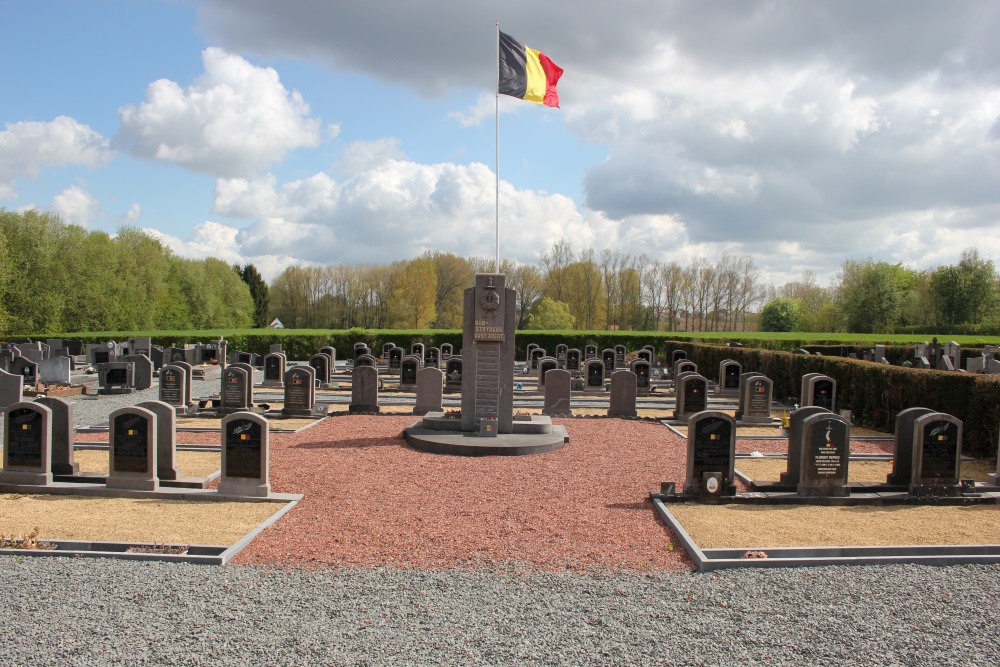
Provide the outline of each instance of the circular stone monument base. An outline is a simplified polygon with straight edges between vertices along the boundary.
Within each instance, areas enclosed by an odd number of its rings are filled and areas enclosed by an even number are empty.
[[[531,420],[519,419],[514,420],[514,433],[485,436],[460,430],[461,419],[447,417],[439,413],[429,413],[424,419],[416,421],[403,431],[408,444],[414,448],[425,452],[463,456],[516,456],[545,453],[557,450],[570,441],[565,427],[552,424],[548,416],[532,416]]]

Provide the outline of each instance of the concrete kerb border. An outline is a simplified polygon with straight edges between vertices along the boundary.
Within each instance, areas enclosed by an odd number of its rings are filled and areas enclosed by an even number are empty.
[[[656,494],[651,494],[651,499],[658,514],[678,539],[699,572],[739,568],[810,567],[840,565],[918,564],[933,566],[943,566],[965,564],[1000,564],[1000,545],[921,545],[875,546],[789,547],[765,547],[730,549],[720,548],[701,549]],[[767,553],[767,558],[743,558],[745,554],[752,551]]]
[[[16,485],[0,485],[0,493],[23,493],[27,495],[79,495],[93,497],[111,497],[148,498],[210,502],[220,502],[231,501],[281,503],[285,505],[231,545],[188,545],[166,544],[152,546],[172,547],[187,546],[189,551],[184,554],[172,554],[143,552],[131,553],[125,551],[130,547],[151,547],[149,542],[110,542],[67,540],[45,540],[58,548],[49,550],[0,548],[0,555],[67,557],[93,557],[114,558],[127,560],[177,562],[210,565],[225,565],[252,542],[261,532],[277,522],[303,499],[303,494],[272,494],[268,497],[251,497],[224,495],[211,490],[194,493],[189,489],[163,490],[156,492],[145,492],[122,489],[86,488],[76,484],[68,485],[55,484],[47,487]]]

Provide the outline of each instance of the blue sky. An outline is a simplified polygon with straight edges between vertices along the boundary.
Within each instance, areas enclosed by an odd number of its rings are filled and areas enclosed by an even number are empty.
[[[563,66],[560,110],[501,97],[501,254],[528,263],[561,238],[577,249],[607,249],[685,264],[697,257],[752,254],[767,280],[779,285],[810,270],[826,285],[845,259],[867,257],[925,268],[956,261],[961,250],[974,245],[988,258],[1000,261],[1000,61],[1000,5],[971,1],[803,2],[627,0],[623,3],[508,1],[503,11],[458,0],[346,2],[240,0],[0,1],[6,28],[0,52],[0,208],[39,207],[92,229],[115,230],[124,223],[149,229],[180,255],[254,263],[270,278],[291,264],[388,263],[434,249],[465,255],[493,256],[495,24]]]

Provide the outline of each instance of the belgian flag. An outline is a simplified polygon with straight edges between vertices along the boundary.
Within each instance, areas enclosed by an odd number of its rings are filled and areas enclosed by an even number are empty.
[[[557,83],[563,73],[563,69],[558,66],[542,53],[526,46],[509,35],[499,32],[499,66],[498,93],[541,104],[552,107],[559,107],[559,100],[556,88]]]

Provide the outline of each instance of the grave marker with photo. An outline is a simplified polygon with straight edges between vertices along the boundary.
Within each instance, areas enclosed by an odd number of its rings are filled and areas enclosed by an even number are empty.
[[[686,478],[683,493],[706,498],[736,495],[734,462],[735,458],[736,425],[735,419],[728,414],[716,411],[702,411],[691,416],[688,425],[688,440]]]

